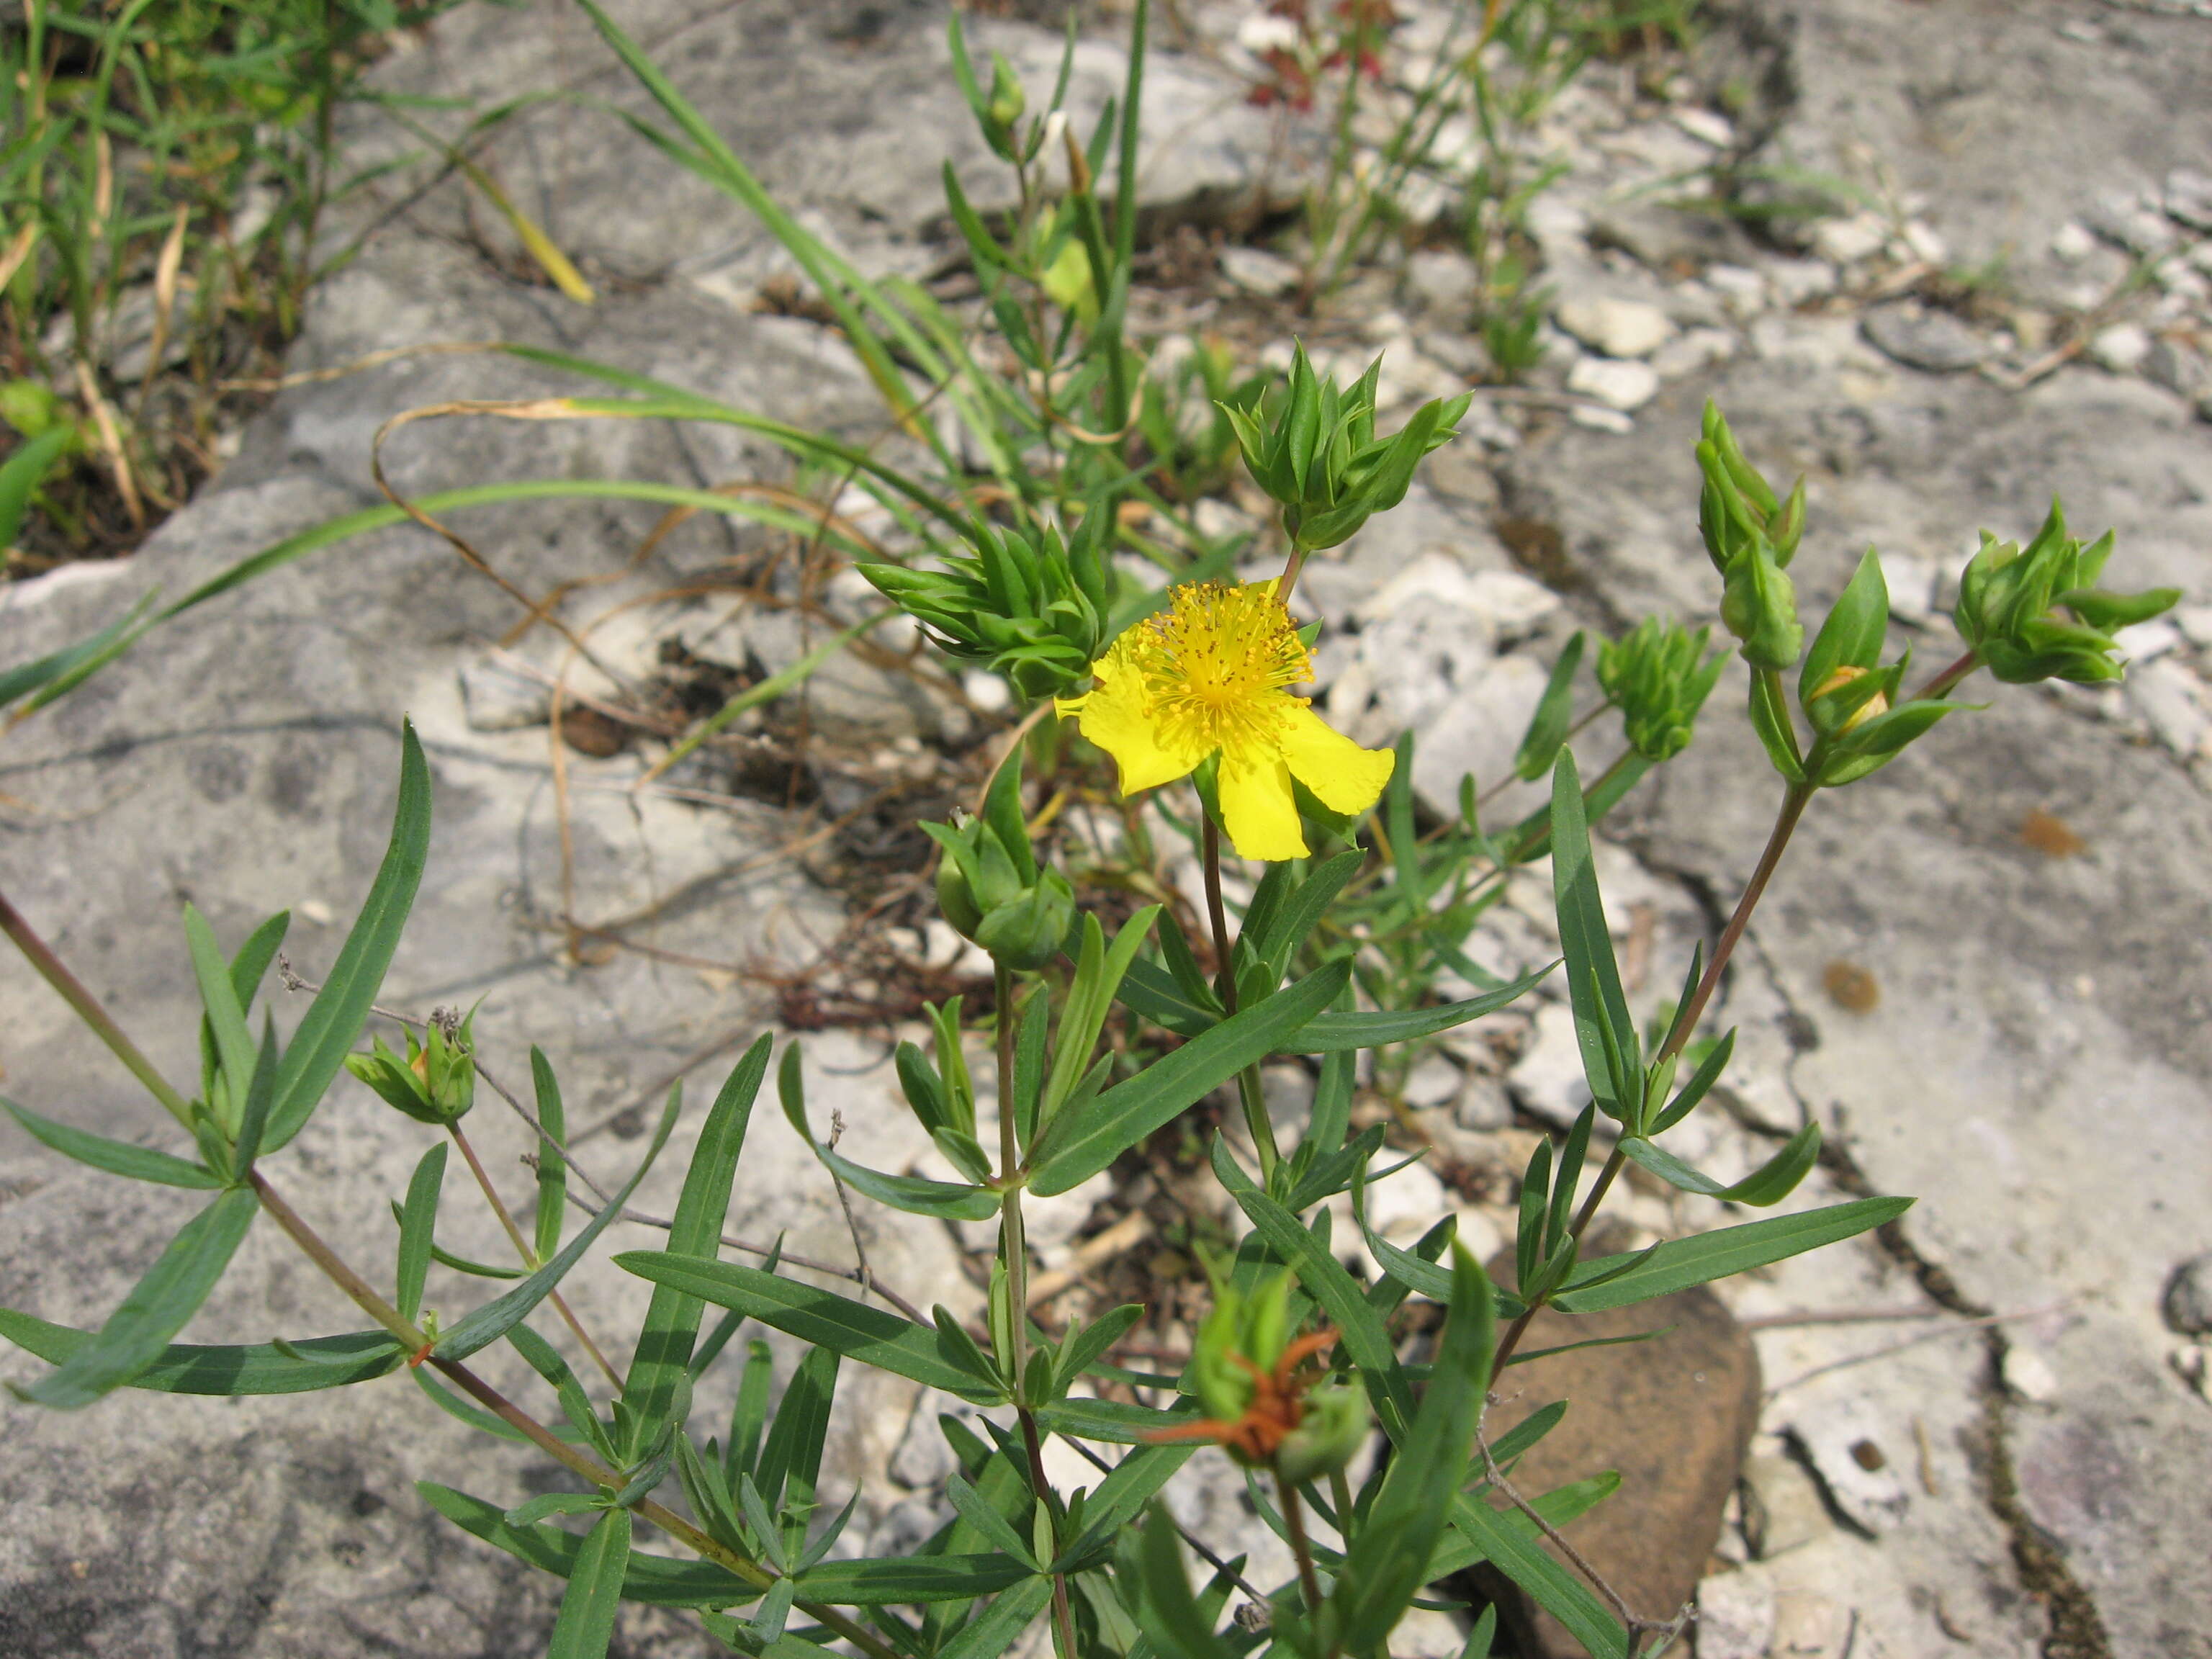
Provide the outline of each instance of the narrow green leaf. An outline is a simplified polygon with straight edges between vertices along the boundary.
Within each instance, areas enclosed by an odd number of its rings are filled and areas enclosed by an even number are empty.
[[[1573,680],[1579,667],[1586,641],[1585,632],[1578,629],[1571,638],[1553,667],[1516,755],[1514,772],[1522,781],[1533,781],[1550,771],[1567,738],[1571,723]]]
[[[1105,1091],[1081,1112],[1066,1115],[1041,1139],[1030,1186],[1041,1197],[1065,1192],[1107,1168],[1121,1152],[1140,1141],[1236,1073],[1275,1050],[1333,1001],[1349,979],[1350,963],[1334,962],[1277,994],[1224,1020],[1139,1073]]]
[[[586,1540],[575,1534],[543,1524],[522,1529],[507,1525],[501,1508],[432,1481],[417,1481],[416,1492],[435,1510],[464,1530],[541,1570],[568,1580],[577,1570]],[[619,1584],[621,1598],[661,1607],[720,1608],[745,1603],[759,1596],[762,1587],[740,1578],[711,1560],[683,1561],[629,1552]]]
[[[756,1486],[771,1508],[805,1514],[811,1511],[841,1366],[841,1355],[833,1348],[820,1346],[807,1353],[793,1372],[760,1454]]]
[[[230,966],[207,922],[196,908],[187,902],[183,912],[183,926],[219,1068],[218,1098],[210,1101],[227,1131],[235,1135],[247,1084],[254,1069],[257,1051],[232,982]]]
[[[1454,1500],[1451,1522],[1477,1553],[1474,1559],[1488,1560],[1556,1619],[1596,1659],[1626,1659],[1629,1635],[1581,1582],[1544,1552],[1534,1540],[1533,1528],[1512,1525],[1510,1518],[1492,1510],[1483,1498],[1462,1494]]]
[[[1013,1645],[1052,1601],[1053,1579],[1036,1575],[1022,1579],[1000,1593],[981,1614],[965,1625],[939,1651],[938,1659],[998,1659]]]
[[[994,1548],[1035,1572],[1040,1565],[1032,1550],[1014,1527],[957,1471],[946,1478],[946,1495],[957,1512]]]
[[[1779,1201],[1793,1191],[1818,1159],[1822,1134],[1817,1122],[1808,1122],[1764,1165],[1733,1185],[1724,1185],[1701,1173],[1646,1139],[1624,1137],[1620,1150],[1645,1170],[1678,1188],[1728,1201],[1763,1207]]]
[[[398,1254],[397,1290],[394,1303],[403,1318],[413,1323],[419,1315],[433,1249],[433,1237],[447,1152],[445,1141],[433,1144],[420,1160],[412,1176],[401,1217]]]
[[[1202,1611],[1189,1588],[1173,1522],[1164,1504],[1154,1504],[1142,1530],[1142,1627],[1164,1659],[1232,1659],[1232,1650],[1213,1632],[1212,1620]]]
[[[779,1072],[779,1096],[786,1118],[832,1175],[882,1203],[908,1212],[949,1219],[986,1220],[999,1212],[997,1194],[977,1186],[941,1182],[921,1176],[890,1175],[857,1164],[813,1138],[806,1114],[799,1048],[795,1044],[787,1048]]]
[[[50,468],[80,441],[75,424],[65,422],[34,437],[22,441],[0,466],[0,550],[10,549],[15,543],[24,514],[33,495]]]
[[[671,1227],[669,1249],[674,1253],[712,1259],[718,1254],[736,1172],[754,1103],[766,1070],[774,1037],[764,1033],[734,1066],[713,1104],[694,1152]],[[696,1299],[665,1286],[654,1289],[625,1377],[622,1401],[629,1413],[635,1438],[629,1450],[632,1456],[642,1455],[671,1422],[676,1401],[689,1395],[690,1360],[704,1305]]]
[[[246,938],[230,963],[229,975],[236,1000],[241,1011],[249,1011],[260,985],[289,929],[289,911],[280,912],[266,919]]]
[[[75,1409],[90,1404],[133,1379],[162,1356],[172,1337],[192,1317],[217,1282],[258,1212],[258,1200],[250,1187],[226,1188],[183,1228],[90,1341],[77,1348],[59,1367],[19,1392],[27,1400],[58,1409]]]
[[[1203,1414],[1196,1410],[1160,1411],[1122,1402],[1069,1397],[1036,1408],[1034,1414],[1042,1427],[1071,1437],[1120,1444],[1141,1444],[1152,1433],[1199,1420]]]
[[[671,1285],[720,1306],[735,1309],[801,1340],[833,1349],[848,1357],[969,1400],[990,1401],[1004,1397],[983,1391],[975,1378],[941,1356],[938,1333],[887,1312],[796,1281],[729,1262],[710,1261],[662,1252],[638,1251],[616,1256],[617,1266],[652,1282]]]
[[[1915,1202],[1911,1198],[1881,1197],[1859,1200],[1662,1243],[1646,1253],[1643,1266],[1596,1285],[1590,1283],[1635,1260],[1637,1253],[1600,1258],[1580,1265],[1566,1281],[1565,1293],[1555,1298],[1554,1305],[1567,1312],[1589,1312],[1631,1304],[1770,1264],[1875,1228],[1903,1214]]]
[[[411,721],[403,726],[400,782],[392,833],[382,865],[337,958],[282,1058],[266,1138],[265,1152],[279,1151],[299,1133],[331,1085],[368,1018],[412,905],[427,857],[431,819],[431,781]]]
[[[1715,1042],[1690,1079],[1660,1114],[1650,1123],[1648,1133],[1654,1137],[1679,1122],[1698,1104],[1721,1077],[1732,1054],[1736,1031],[1733,1027]]]
[[[341,1386],[386,1375],[405,1357],[398,1340],[379,1330],[289,1342],[240,1346],[168,1345],[126,1385],[152,1391],[224,1396],[298,1393]],[[63,1365],[95,1340],[96,1335],[0,1308],[0,1336],[53,1364]]]
[[[40,1115],[2,1097],[0,1103],[31,1137],[62,1155],[125,1178],[185,1188],[216,1189],[225,1183],[204,1167],[164,1152],[104,1138]]]
[[[534,1224],[533,1251],[540,1262],[550,1258],[558,1249],[563,1223],[567,1193],[567,1166],[562,1152],[566,1139],[565,1113],[561,1090],[550,1061],[540,1048],[533,1044],[530,1056],[538,1126],[544,1132],[538,1142],[537,1178],[538,1198]]]
[[[1583,798],[1571,751],[1562,750],[1553,772],[1553,855],[1556,905],[1576,1030],[1587,1077],[1601,1109],[1618,1121],[1640,1110],[1642,1072],[1638,1033],[1623,991],[1597,882],[1584,811]]]
[[[463,1360],[504,1335],[549,1295],[596,1240],[615,1221],[665,1146],[681,1110],[681,1085],[672,1089],[659,1127],[636,1170],[614,1198],[568,1246],[529,1277],[493,1301],[471,1311],[440,1339],[435,1349],[438,1358]]]
[[[1294,1038],[1277,1047],[1275,1053],[1325,1054],[1370,1048],[1425,1037],[1493,1012],[1523,996],[1548,975],[1553,963],[1479,997],[1428,1008],[1373,1012],[1328,1011],[1316,1015],[1298,1030]]]
[[[158,590],[149,590],[121,618],[76,643],[9,670],[0,670],[0,708],[27,697],[17,714],[27,714],[59,698],[129,649],[159,619],[147,617],[158,597]]]
[[[1397,1456],[1393,1458],[1362,1527],[1356,1531],[1343,1574],[1330,1598],[1346,1644],[1356,1652],[1368,1650],[1385,1639],[1428,1577],[1428,1565],[1446,1528],[1453,1497],[1463,1480],[1471,1443],[1487,1386],[1495,1333],[1495,1311],[1486,1276],[1463,1246],[1455,1246],[1449,1316],[1429,1384]]]

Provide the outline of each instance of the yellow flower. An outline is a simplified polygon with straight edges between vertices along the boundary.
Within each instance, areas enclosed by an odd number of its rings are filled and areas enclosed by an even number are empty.
[[[1093,666],[1096,687],[1083,696],[1055,700],[1060,714],[1077,717],[1082,735],[1115,757],[1124,796],[1181,778],[1216,752],[1220,756],[1218,791],[1224,826],[1237,853],[1251,860],[1281,860],[1309,854],[1292,793],[1293,776],[1330,809],[1349,816],[1371,807],[1393,773],[1394,752],[1365,750],[1329,727],[1289,688],[1310,678],[1310,659],[1271,581],[1238,586],[1193,583],[1172,590],[1170,609],[1139,622],[1114,641]]]

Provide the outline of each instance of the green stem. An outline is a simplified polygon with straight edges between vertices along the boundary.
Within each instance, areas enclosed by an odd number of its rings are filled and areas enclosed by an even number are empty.
[[[1981,662],[1977,650],[1970,650],[1943,670],[1915,695],[1915,700],[1946,698],[1955,687],[1979,667]]]
[[[1304,1603],[1310,1614],[1318,1611],[1322,1604],[1322,1594],[1304,1519],[1303,1506],[1296,1487],[1277,1468],[1275,1474],[1279,1503],[1297,1568]]]
[[[1019,1151],[1015,1123],[1013,973],[1006,964],[994,961],[1000,1166],[1002,1182],[1000,1256],[1005,1264],[1010,1310],[1008,1362],[1012,1371],[1018,1419],[1026,1452],[1034,1501],[1050,1513],[1048,1481],[1042,1461],[1042,1437],[1024,1391],[1026,1376],[1028,1282]],[[1077,1659],[1074,1630],[1064,1575],[1054,1574],[1053,1600],[1055,1644],[1060,1659]]]
[[[84,985],[75,976],[5,896],[0,893],[0,928],[40,974],[155,1099],[189,1131],[192,1127],[191,1109],[186,1100],[172,1087],[125,1033]]]
[[[1238,1011],[1233,953],[1221,888],[1219,830],[1210,813],[1201,812],[1201,849],[1206,900],[1217,964],[1216,990],[1227,1016],[1234,1016]],[[1237,1075],[1243,1113],[1259,1158],[1262,1186],[1269,1184],[1281,1158],[1267,1108],[1257,1064],[1244,1067]]]
[[[450,1135],[468,1165],[476,1182],[526,1268],[534,1270],[543,1264],[497,1193],[487,1172],[457,1121],[447,1125]],[[619,1392],[624,1386],[624,1380],[557,1290],[549,1292],[548,1300],[612,1386]]]
[[[1656,1066],[1679,1054],[1688,1042],[1716,990],[1718,981],[1817,787],[1810,784],[1790,785],[1764,850],[1692,994],[1677,1018],[1672,1033],[1651,1062]],[[1570,1227],[1570,1238],[1579,1243],[1626,1160],[1625,1152],[1616,1145]],[[1492,1375],[1501,1373],[1542,1303],[1527,1305],[1501,1338],[1492,1360]]]
[[[264,1212],[349,1299],[413,1352],[421,1353],[431,1340],[359,1276],[288,1203],[257,1169],[247,1176]],[[430,1354],[423,1358],[483,1407],[564,1467],[602,1490],[619,1491],[625,1477],[558,1437],[459,1362]],[[774,1582],[773,1575],[649,1498],[632,1506],[638,1515],[752,1585],[766,1589]],[[801,1601],[794,1604],[876,1659],[900,1659],[898,1655],[873,1633],[832,1607]]]

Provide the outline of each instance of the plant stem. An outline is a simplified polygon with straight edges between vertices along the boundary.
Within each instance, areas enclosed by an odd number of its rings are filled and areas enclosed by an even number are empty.
[[[1201,847],[1206,900],[1217,964],[1216,990],[1226,1014],[1233,1017],[1238,1011],[1234,963],[1221,887],[1219,830],[1210,813],[1201,811]],[[1281,1157],[1266,1108],[1263,1087],[1256,1064],[1244,1067],[1237,1076],[1243,1112],[1259,1159],[1262,1185],[1269,1184]]]
[[[1010,1308],[1008,1360],[1012,1372],[1018,1419],[1025,1447],[1034,1501],[1050,1513],[1041,1432],[1024,1392],[1027,1352],[1027,1268],[1025,1232],[1021,1203],[1020,1156],[1016,1130],[1012,970],[994,960],[1000,1172],[1002,1180],[1000,1256],[1005,1264]],[[1077,1659],[1074,1631],[1064,1574],[1052,1575],[1055,1644],[1060,1659]]]
[[[496,1191],[472,1146],[457,1121],[447,1125],[449,1134],[463,1156],[480,1188],[526,1267],[532,1269],[543,1265]],[[550,1292],[547,1298],[613,1387],[619,1390],[625,1387],[623,1379],[580,1322],[557,1290]]]
[[[191,1112],[187,1102],[167,1082],[81,981],[75,976],[5,896],[0,893],[0,928],[40,974],[155,1099],[188,1131],[191,1127]]]
[[[258,1170],[248,1177],[264,1211],[356,1304],[412,1351],[420,1352],[428,1337],[356,1273],[275,1190]],[[625,1483],[623,1477],[581,1449],[565,1442],[459,1362],[428,1354],[425,1359],[469,1395],[574,1474],[604,1490],[619,1490]],[[649,1498],[633,1505],[634,1512],[749,1583],[764,1589],[773,1583],[773,1575]],[[876,1659],[900,1659],[898,1655],[873,1633],[832,1607],[801,1601],[794,1604]]]
[[[1960,683],[1981,665],[1978,651],[1971,650],[1948,665],[1915,694],[1915,699],[1943,699]]]
[[[1815,791],[1814,785],[1790,785],[1764,850],[1692,994],[1675,1020],[1672,1033],[1651,1061],[1655,1066],[1679,1054],[1688,1042],[1711,998],[1726,966],[1785,850],[1795,828]],[[1578,1243],[1626,1162],[1626,1153],[1616,1145],[1571,1225],[1569,1237]],[[1492,1359],[1492,1376],[1501,1372],[1542,1304],[1527,1305],[1502,1336]]]
[[[1316,1613],[1322,1605],[1322,1595],[1304,1520],[1302,1504],[1296,1486],[1277,1468],[1275,1474],[1279,1502],[1297,1571],[1304,1599],[1309,1613]]]

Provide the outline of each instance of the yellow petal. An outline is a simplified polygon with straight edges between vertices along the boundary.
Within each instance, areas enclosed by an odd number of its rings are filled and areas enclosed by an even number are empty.
[[[1294,800],[1290,770],[1277,755],[1257,745],[1224,752],[1218,778],[1218,793],[1226,832],[1237,854],[1250,859],[1276,862],[1307,855],[1309,850]]]
[[[1283,723],[1278,742],[1280,753],[1291,773],[1330,810],[1350,816],[1363,812],[1374,805],[1394,772],[1395,757],[1394,750],[1366,750],[1329,726],[1302,700],[1293,699],[1295,706]]]
[[[1124,797],[1186,775],[1204,758],[1206,751],[1163,742],[1159,726],[1149,717],[1140,677],[1110,651],[1094,665],[1095,689],[1080,698],[1060,700],[1060,712],[1076,714],[1082,736],[1105,750],[1115,760]]]

